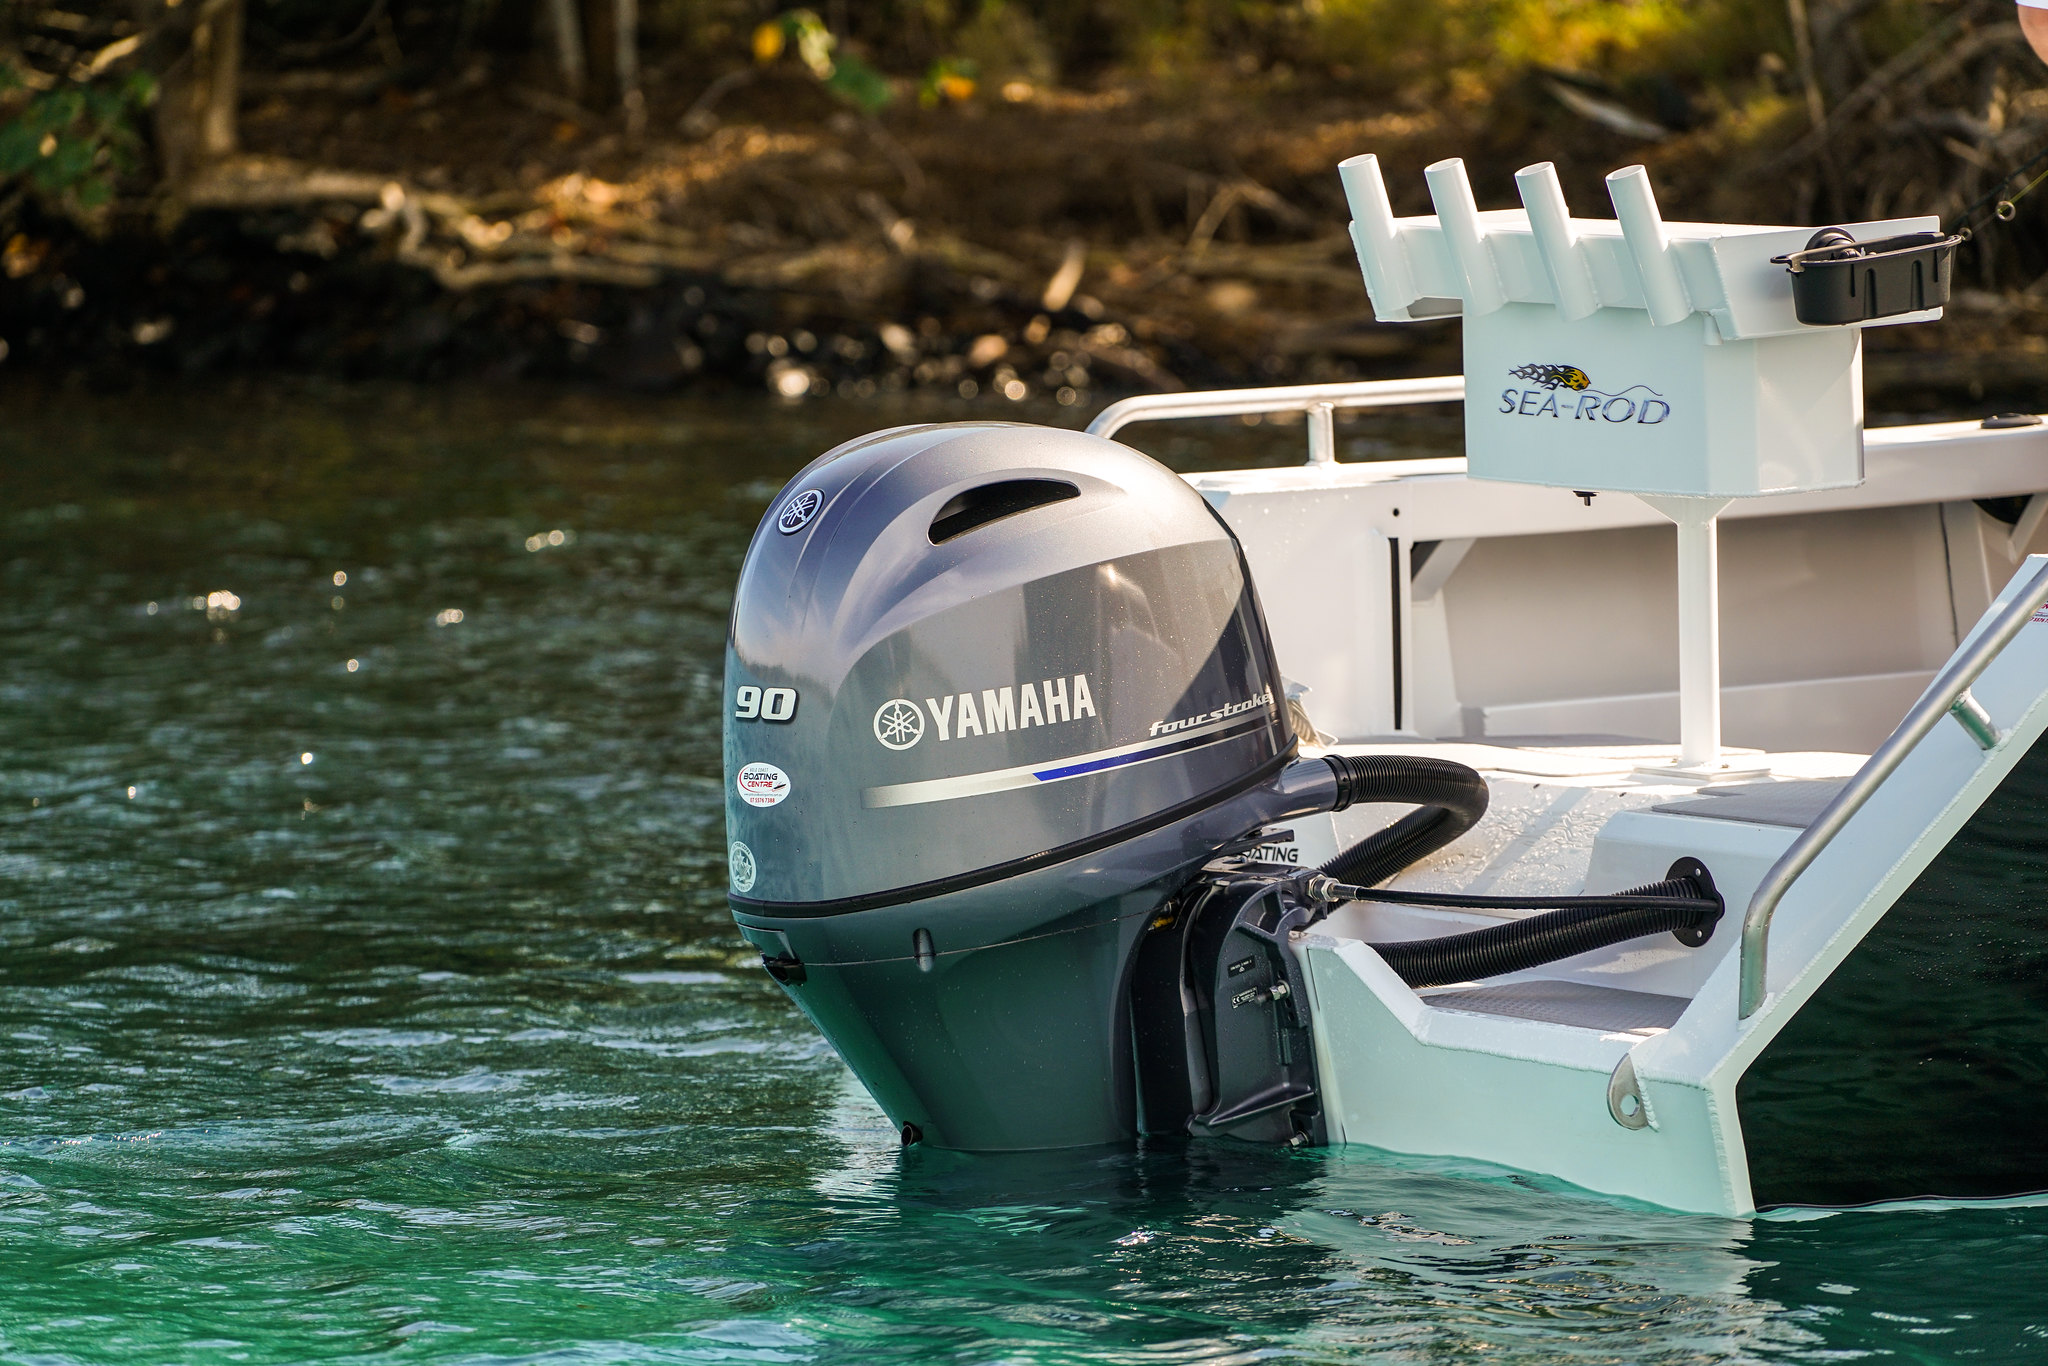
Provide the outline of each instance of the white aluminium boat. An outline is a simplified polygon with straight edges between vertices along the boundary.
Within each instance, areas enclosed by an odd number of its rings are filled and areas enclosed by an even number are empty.
[[[1938,317],[1948,259],[1931,219],[1857,224],[1808,248],[1812,229],[1662,223],[1640,167],[1610,176],[1616,220],[1571,219],[1547,165],[1520,173],[1523,209],[1478,213],[1456,161],[1429,168],[1435,217],[1395,219],[1371,157],[1344,164],[1361,262],[1381,319],[1463,315],[1465,377],[1144,397],[1112,405],[1084,435],[993,423],[899,429],[842,446],[799,475],[755,538],[737,597],[727,671],[732,904],[743,931],[911,1141],[975,1150],[1055,1147],[1187,1134],[1473,1157],[1681,1210],[1740,1215],[1768,1205],[2009,1196],[2048,1187],[2048,713],[2048,430],[2032,417],[1863,431],[1860,327]],[[1113,439],[1139,420],[1306,413],[1307,464],[1173,479]],[[1334,460],[1338,410],[1463,401],[1467,458],[1347,464]],[[1814,323],[1784,259],[1832,264],[1855,316]]]

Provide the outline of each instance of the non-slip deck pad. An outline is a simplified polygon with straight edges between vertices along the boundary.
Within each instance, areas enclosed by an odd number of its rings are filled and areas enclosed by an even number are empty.
[[[2048,739],[2038,743],[1748,1070],[1736,1091],[1755,1200],[1759,1206],[1856,1204],[1921,1196],[1992,1197],[2048,1190]]]
[[[1651,808],[1654,812],[1702,818],[1731,820],[1804,829],[1811,824],[1842,789],[1845,781],[1814,779],[1739,784],[1678,801],[1659,804]]]
[[[1688,999],[1567,981],[1537,980],[1474,988],[1456,988],[1423,994],[1424,1001],[1431,1006],[1552,1023],[1607,1032],[1658,1033],[1672,1026],[1689,1003]]]

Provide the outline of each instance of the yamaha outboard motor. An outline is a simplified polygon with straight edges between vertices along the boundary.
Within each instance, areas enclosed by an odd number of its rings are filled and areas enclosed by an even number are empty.
[[[1370,888],[1456,837],[1485,811],[1486,786],[1470,768],[1425,756],[1298,757],[1270,640],[1241,551],[1226,525],[1182,479],[1131,449],[1084,433],[976,422],[893,429],[841,446],[804,470],[770,509],[749,550],[736,595],[726,665],[725,745],[731,909],[769,970],[828,1038],[909,1141],[980,1151],[1069,1147],[1184,1131],[1304,1143],[1321,1138],[1306,988],[1291,936],[1342,899],[1401,897]],[[1412,984],[1510,971],[1613,939],[1668,929],[1690,935],[1717,906],[1709,888],[1674,869],[1673,880],[1614,901],[1382,952]],[[1358,801],[1411,803],[1419,809],[1314,870],[1255,861],[1274,824]]]
[[[1186,482],[1129,447],[1078,433],[1003,423],[920,426],[875,434],[830,452],[796,477],[755,534],[737,590],[726,670],[730,901],[742,931],[907,1137],[977,1151],[1115,1142],[1137,1132],[1128,990],[1135,946],[1166,903],[1216,852],[1279,818],[1330,808],[1338,787],[1328,764],[1296,765],[1283,691],[1254,591],[1234,537]]]

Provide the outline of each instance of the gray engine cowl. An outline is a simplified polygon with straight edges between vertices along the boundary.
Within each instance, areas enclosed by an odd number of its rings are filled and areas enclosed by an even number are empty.
[[[823,457],[791,482],[757,532],[741,574],[727,659],[725,755],[732,909],[744,935],[910,1141],[973,1150],[1063,1147],[1131,1139],[1138,1125],[1130,1015],[1130,968],[1162,905],[1217,849],[1280,816],[1329,808],[1335,781],[1325,764],[1288,765],[1295,748],[1264,622],[1235,538],[1187,483],[1132,449],[1075,432],[983,423],[897,429],[853,442]]]
[[[1185,481],[1132,449],[1087,434],[1010,424],[978,423],[911,427],[875,434],[829,452],[792,481],[755,534],[737,589],[726,667],[725,771],[733,909],[748,918],[852,912],[958,891],[1127,840],[1271,775],[1294,746],[1270,643],[1241,554],[1229,531]]]

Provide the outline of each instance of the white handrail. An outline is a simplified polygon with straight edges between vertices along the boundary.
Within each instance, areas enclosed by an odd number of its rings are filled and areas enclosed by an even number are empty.
[[[1765,1000],[1769,932],[1774,913],[1786,892],[1942,717],[1951,713],[1979,746],[1988,751],[2006,738],[1968,689],[2043,605],[2048,593],[2048,563],[2044,565],[1946,666],[1891,734],[1812,823],[1793,842],[1758,885],[1745,915],[1740,950],[1739,1017],[1747,1019]]]
[[[1326,464],[1335,462],[1333,415],[1336,410],[1463,400],[1466,385],[1462,375],[1413,379],[1363,381],[1329,384],[1134,396],[1109,405],[1088,425],[1087,433],[1108,438],[1127,425],[1144,421],[1296,411],[1309,413],[1310,464]]]

